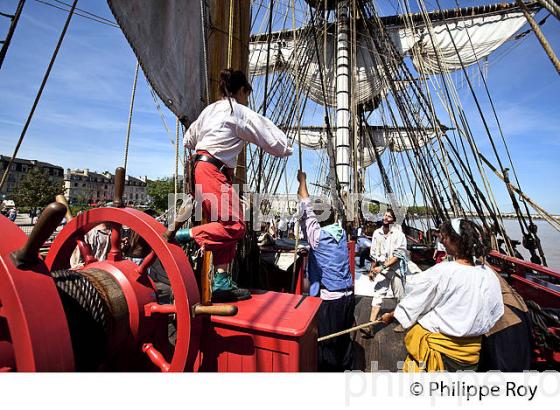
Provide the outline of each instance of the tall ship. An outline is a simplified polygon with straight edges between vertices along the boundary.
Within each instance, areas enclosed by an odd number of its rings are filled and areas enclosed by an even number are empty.
[[[560,5],[556,0],[520,1],[471,5],[419,1],[319,0],[166,0],[108,0],[109,7],[137,59],[123,166],[116,169],[113,206],[92,209],[73,216],[63,198],[47,207],[29,236],[7,218],[1,217],[0,260],[0,370],[15,371],[314,371],[317,367],[317,313],[321,300],[308,295],[306,242],[300,240],[297,226],[292,237],[271,243],[257,243],[261,227],[280,214],[293,215],[298,200],[290,187],[298,170],[309,172],[313,193],[335,207],[338,221],[352,239],[371,228],[384,210],[392,208],[407,238],[410,259],[422,270],[433,265],[434,231],[444,221],[456,218],[476,219],[493,242],[488,262],[527,302],[533,325],[533,367],[540,370],[560,368],[560,272],[549,267],[536,219],[560,232],[560,221],[530,197],[532,188],[521,183],[487,79],[493,57],[507,58],[507,52],[528,36],[537,36],[543,55],[560,75],[560,62],[541,28],[545,23],[558,25]],[[286,133],[295,152],[291,159],[274,157],[248,143],[236,161],[235,182],[245,202],[249,230],[240,245],[232,267],[236,281],[253,290],[250,300],[227,304],[211,304],[210,289],[211,253],[180,246],[173,238],[179,225],[191,226],[194,221],[180,220],[181,194],[188,191],[192,176],[186,164],[192,153],[183,148],[181,136],[207,105],[217,100],[219,72],[229,66],[247,73],[253,86],[249,107],[269,118]],[[176,117],[175,197],[163,219],[126,206],[123,198],[136,80],[141,69],[154,96]],[[356,329],[348,329],[363,357],[356,370],[370,370],[374,361],[383,369],[394,370],[403,353],[403,336],[387,326],[370,339],[361,340],[356,331],[365,321],[363,311],[372,299],[367,290],[357,292],[368,272],[357,268],[353,241],[348,251],[357,298]],[[5,184],[56,58],[72,16],[81,12],[74,3],[65,6],[69,15],[23,131],[2,176],[1,185]],[[106,260],[99,260],[84,237],[101,223],[111,232]],[[138,265],[123,255],[122,244],[131,234],[141,238],[147,251]],[[0,55],[2,65],[25,2],[20,0]],[[499,204],[497,190],[505,191],[514,212],[506,212]],[[72,253],[78,253],[83,262],[79,267],[71,266]],[[61,229],[57,226],[64,217],[68,223]],[[157,264],[162,275],[151,274]]]

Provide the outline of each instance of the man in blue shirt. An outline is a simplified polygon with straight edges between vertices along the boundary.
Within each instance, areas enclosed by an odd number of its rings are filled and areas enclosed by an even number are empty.
[[[319,297],[323,300],[318,315],[318,329],[319,337],[334,333],[352,327],[354,320],[354,305],[353,282],[350,270],[348,249],[346,232],[334,220],[334,212],[331,208],[323,212],[320,224],[313,210],[306,183],[306,174],[299,170],[298,175],[299,186],[298,193],[300,200],[300,223],[305,238],[310,246],[307,271],[310,283],[310,295]],[[349,333],[323,342],[319,343],[319,371],[338,371],[351,370],[353,358],[352,351],[352,343]]]

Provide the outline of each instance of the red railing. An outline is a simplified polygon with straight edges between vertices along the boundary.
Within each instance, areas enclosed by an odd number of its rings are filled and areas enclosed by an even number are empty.
[[[512,286],[526,299],[534,301],[544,308],[551,308],[560,309],[560,273],[547,267],[492,251],[489,256],[489,262],[498,272],[507,274],[510,279]]]

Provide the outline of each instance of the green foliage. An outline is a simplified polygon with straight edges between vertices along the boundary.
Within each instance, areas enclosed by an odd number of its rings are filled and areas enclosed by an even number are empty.
[[[380,212],[380,204],[376,203],[369,203],[368,208],[369,208],[369,212],[373,214],[376,214]]]
[[[87,205],[70,205],[71,214],[75,216],[81,211],[87,211],[90,209],[92,209],[92,207]]]
[[[412,207],[408,207],[407,211],[408,215],[418,214],[419,215],[433,214],[433,210],[429,207],[425,206],[410,206]]]
[[[39,167],[33,167],[21,180],[13,195],[13,199],[18,207],[43,208],[55,200],[56,195],[63,194],[65,189],[61,180],[58,182],[51,180],[45,170]]]
[[[152,198],[153,202],[152,207],[161,212],[167,210],[168,204],[168,195],[174,193],[174,182],[173,178],[162,178],[164,179],[152,180],[148,181],[146,189],[147,194]],[[181,189],[178,191],[181,192]]]

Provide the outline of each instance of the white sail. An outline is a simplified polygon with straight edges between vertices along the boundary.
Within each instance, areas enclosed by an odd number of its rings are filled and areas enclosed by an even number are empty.
[[[428,74],[440,73],[435,52],[439,53],[443,71],[451,71],[461,69],[461,60],[466,67],[486,57],[507,41],[522,27],[525,22],[522,12],[516,9],[509,9],[468,17],[451,18],[432,22],[432,37],[424,23],[415,24],[414,28],[405,27],[401,24],[387,27],[387,31],[397,50],[403,56],[410,56],[418,72]],[[299,75],[301,84],[312,100],[320,104],[325,103],[320,80],[316,46],[312,36],[304,34],[308,28],[301,28],[295,38],[289,31],[272,33],[268,63],[268,71],[287,71],[293,76]],[[382,76],[383,71],[375,64],[371,40],[368,36],[358,36],[357,51],[356,72],[353,79],[353,96],[359,104],[385,97],[387,90],[384,85],[389,83]],[[321,60],[325,59],[326,64],[321,63],[325,83],[326,105],[335,107],[335,62],[332,54],[335,40],[333,33],[317,30],[317,47]],[[267,59],[268,43],[264,36],[254,36],[260,40],[252,41],[249,46],[250,56],[249,66],[251,75],[264,75],[267,70]],[[327,52],[324,57],[323,45],[326,36]],[[453,41],[459,52],[456,52]]]
[[[336,106],[335,80],[336,70],[333,54],[333,44],[336,40],[331,33],[327,33],[327,52],[324,54],[324,35],[318,34],[317,44],[318,54],[328,62],[325,66],[321,60],[321,65],[317,62],[314,38],[299,38],[295,40],[279,40],[271,42],[269,64],[269,72],[278,71],[288,71],[293,78],[300,76],[300,82],[308,95],[315,102],[329,106]],[[354,75],[353,96],[360,102],[365,102],[381,93],[382,85],[377,73],[377,69],[374,65],[371,53],[363,49],[361,42],[358,47],[357,58],[358,72]],[[265,75],[267,68],[267,58],[268,44],[265,40],[260,42],[251,42],[249,48],[250,55],[249,60],[250,75],[254,76]],[[325,87],[325,97],[323,94],[319,68],[322,68]],[[279,35],[279,32],[272,35]]]
[[[409,130],[404,128],[373,126],[367,125],[364,154],[364,165],[367,167],[375,162],[375,154],[373,150],[372,140],[380,156],[387,148],[393,152],[400,152],[414,148],[422,147],[430,142],[436,135],[436,131],[427,128],[422,130]],[[301,146],[310,149],[326,149],[327,145],[327,134],[325,129],[320,127],[302,127],[298,130],[293,128],[286,131],[289,138],[296,143],[301,142]]]
[[[409,54],[417,71],[423,74],[437,74],[461,69],[461,62],[465,67],[473,64],[489,55],[508,40],[525,24],[526,20],[521,11],[505,13],[497,13],[470,18],[464,18],[433,22],[431,32],[425,24],[417,25],[413,28],[402,28],[390,31],[392,40],[402,54]],[[438,63],[438,54],[441,68]]]

